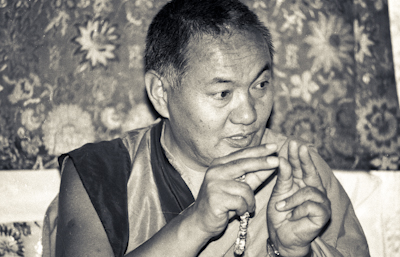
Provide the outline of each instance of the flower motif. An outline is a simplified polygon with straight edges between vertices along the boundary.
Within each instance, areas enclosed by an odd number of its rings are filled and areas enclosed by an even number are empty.
[[[135,1],[135,5],[137,8],[141,8],[143,10],[147,10],[153,8],[154,6],[153,0],[137,0]]]
[[[371,57],[372,53],[370,52],[369,47],[374,45],[374,43],[369,39],[367,34],[364,33],[365,27],[366,26],[360,26],[358,20],[354,20],[354,32],[356,45],[355,50],[355,55],[356,61],[360,62],[360,63],[364,62],[364,56],[368,56]]]
[[[147,27],[147,23],[151,18],[145,15],[147,14],[148,16],[150,9],[154,8],[154,4],[152,0],[137,0],[133,2],[127,2],[126,5],[126,18],[128,22],[136,26]]]
[[[375,8],[377,11],[381,11],[383,9],[384,3],[383,5],[383,0],[378,0],[374,1],[374,4]],[[386,4],[387,6],[387,2],[386,0]]]
[[[18,230],[13,227],[8,226],[4,224],[0,224],[0,256],[24,256],[24,249],[23,242],[21,238],[21,234]]]
[[[22,127],[20,127],[17,131],[18,137],[17,141],[20,146],[20,148],[28,158],[32,158],[37,156],[39,152],[40,148],[43,144],[43,143],[39,135],[31,133],[31,132],[26,130]]]
[[[25,139],[21,141],[21,147],[24,153],[29,157],[35,157],[38,155],[39,151],[39,149],[43,144],[39,136],[37,135],[30,139]]]
[[[286,47],[285,56],[286,61],[285,66],[290,69],[294,69],[299,67],[298,56],[299,47],[296,45],[292,44],[288,44]]]
[[[354,158],[355,152],[355,142],[354,137],[350,136],[346,134],[340,134],[335,136],[330,139],[330,143],[335,151],[336,152],[343,156],[347,157],[348,158]],[[341,164],[337,164],[338,167]]]
[[[17,161],[17,156],[15,148],[15,146],[8,136],[0,135],[0,169],[10,169]]]
[[[43,141],[45,146],[48,151],[49,155],[59,155],[68,152],[85,144],[95,140],[95,133],[90,114],[84,111],[77,105],[60,105],[50,112],[42,127],[43,133]]]
[[[64,5],[69,8],[71,8],[71,9],[75,7],[75,4],[76,0],[55,0],[51,1],[51,3],[55,9],[60,9]]]
[[[62,36],[65,36],[68,26],[68,23],[70,19],[70,17],[66,11],[59,11],[57,15],[58,16],[53,17],[52,19],[46,27],[44,31],[46,33],[52,29],[56,29],[59,28]],[[52,54],[51,52],[50,55]]]
[[[116,29],[116,25],[110,26],[108,21],[104,20],[96,19],[94,21],[90,20],[87,21],[84,26],[77,25],[79,35],[72,40],[81,46],[76,50],[75,54],[84,53],[82,62],[89,62],[92,68],[102,64],[106,68],[108,64],[108,60],[114,60],[118,58],[114,52],[117,47],[115,41],[120,37],[115,33]]]
[[[398,107],[394,105],[390,107],[388,102],[384,99],[380,99],[376,100],[370,100],[364,108],[360,108],[357,112],[359,119],[357,125],[357,129],[360,134],[360,143],[374,153],[384,153],[389,154],[396,153],[400,145],[400,118],[397,114]]]
[[[354,121],[357,119],[355,111],[355,103],[353,99],[342,99],[338,104],[334,111],[335,112],[334,117],[335,115],[335,127],[340,130],[345,130],[349,131],[354,129],[355,131],[355,125]]]
[[[94,102],[95,105],[99,105],[104,106],[109,104],[112,102],[112,98],[113,94],[117,91],[118,86],[118,82],[116,78],[110,75],[107,76],[100,74],[93,79],[92,88],[92,92],[91,92]]]
[[[333,83],[329,84],[329,89],[324,93],[323,98],[326,103],[330,104],[336,99],[340,99],[346,95],[347,93],[347,86],[345,81],[336,80],[332,80],[332,82]]]
[[[49,56],[50,68],[54,70],[58,70],[60,66],[61,54],[58,47],[56,46],[51,46],[53,47],[49,48]]]
[[[5,75],[4,74],[3,79],[7,84],[14,85],[14,89],[12,93],[8,96],[9,101],[13,104],[16,104],[17,102],[31,99],[34,93],[35,88],[39,87],[41,85],[40,78],[36,75],[31,73],[28,78],[23,78],[16,80],[12,80]]]
[[[77,7],[80,8],[84,9],[85,8],[89,6],[91,2],[91,0],[79,0],[77,4]]]
[[[296,137],[304,140],[307,142],[314,144],[317,148],[322,146],[322,142],[324,135],[325,122],[322,115],[315,110],[311,107],[307,106],[296,106],[286,114],[286,119],[281,125],[284,135],[292,135]]]
[[[307,18],[302,11],[298,8],[291,8],[293,12],[293,14],[289,15],[289,12],[285,9],[283,9],[283,15],[286,21],[285,22],[282,26],[281,29],[282,32],[287,32],[287,31],[291,32],[295,29],[298,34],[301,34],[303,30],[303,21],[307,19]]]
[[[7,7],[7,3],[8,5],[7,0],[0,0],[0,8],[4,8]]]
[[[330,148],[342,156],[348,158],[348,160],[356,158],[355,153],[358,145],[359,145],[355,135],[356,133],[355,125],[356,115],[354,109],[355,103],[350,99],[342,99],[338,104],[334,112],[330,116],[334,120],[333,125],[331,121],[332,127],[329,127],[329,131],[327,131],[327,143],[326,148]],[[345,162],[339,164],[335,164],[337,168],[342,165],[346,166]]]
[[[352,63],[351,51],[354,49],[353,36],[350,25],[346,24],[342,18],[332,15],[327,18],[324,14],[320,13],[318,22],[313,21],[309,22],[312,33],[312,35],[306,37],[305,42],[309,44],[311,48],[308,53],[309,58],[313,57],[314,58],[311,70],[317,73],[322,67],[325,73],[329,71],[333,68],[337,68],[341,72],[345,65]]]
[[[94,0],[93,6],[93,10],[97,17],[105,15],[113,11],[113,5],[111,1],[109,0]]]
[[[301,97],[306,103],[310,103],[312,99],[312,95],[310,94],[314,93],[319,90],[319,86],[313,81],[312,80],[312,75],[310,71],[306,71],[302,74],[301,78],[298,74],[291,76],[291,83],[295,86],[291,91],[291,96],[294,97]]]
[[[3,106],[0,109],[0,169],[9,169],[15,165],[17,161],[17,153],[16,146],[14,143],[14,139],[13,132],[15,134],[14,129],[10,123],[11,117],[13,112],[8,104],[8,108]]]
[[[399,155],[384,155],[373,159],[370,162],[374,167],[380,170],[397,170],[399,166],[400,162],[399,163],[400,157]]]
[[[256,0],[255,2],[254,0],[253,7],[255,9],[260,8],[264,8],[263,9],[267,8],[267,7],[264,1]]]
[[[7,13],[0,20],[0,71],[7,69],[11,71],[6,74],[14,74],[19,76],[23,75],[23,76],[27,75],[30,65],[33,65],[38,62],[38,58],[34,53],[38,49],[42,42],[40,37],[36,35],[36,29],[31,24],[29,19],[23,19],[20,17],[12,17]]]
[[[365,0],[354,0],[354,5],[359,4],[362,8],[366,9],[367,8],[367,4],[366,4]]]
[[[16,9],[25,8],[25,9],[29,9],[33,3],[37,1],[38,0],[32,2],[31,0],[18,0],[17,2],[16,0],[15,7]]]
[[[35,112],[36,111],[30,108],[29,108],[25,110],[24,110],[21,115],[21,124],[25,126],[29,131],[33,131],[39,128],[44,120],[45,120],[45,118],[44,114],[39,114]]]
[[[322,97],[326,103],[331,104],[334,100],[343,98],[347,93],[347,81],[345,80],[333,79],[335,75],[334,71],[330,72],[329,77],[326,79],[321,75],[318,76],[319,81],[323,84],[328,86],[328,90],[324,93]]]
[[[0,152],[3,152],[5,149],[9,148],[10,145],[9,140],[8,138],[2,135],[0,135]]]
[[[107,129],[112,130],[118,129],[121,127],[122,121],[121,115],[118,115],[118,114],[115,109],[116,108],[108,107],[101,112],[101,120]]]
[[[129,46],[129,68],[142,68],[143,66],[143,50],[141,46],[139,45],[131,45],[133,46]]]

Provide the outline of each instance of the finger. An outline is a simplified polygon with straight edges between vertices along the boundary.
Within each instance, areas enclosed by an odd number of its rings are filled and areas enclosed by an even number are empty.
[[[275,169],[271,169],[269,170],[262,170],[246,174],[245,181],[253,190],[255,190],[272,175],[275,171]]]
[[[223,185],[220,185],[220,188],[224,194],[229,196],[230,198],[234,199],[234,202],[239,205],[231,205],[231,207],[225,210],[230,211],[247,212],[245,211],[253,212],[255,208],[255,199],[253,191],[247,183],[240,182],[232,180],[223,183]],[[222,205],[225,203],[219,199],[218,200],[217,205]],[[241,202],[237,200],[239,199],[245,202],[245,205]]]
[[[226,163],[239,159],[251,158],[271,155],[277,151],[277,145],[275,144],[264,144],[266,145],[262,145],[239,150],[228,155],[220,158],[215,159],[211,165],[225,164]]]
[[[256,157],[241,159],[236,159],[231,161],[227,163],[212,167],[207,173],[211,173],[210,176],[216,177],[227,180],[240,178],[241,176],[251,172],[255,172],[263,170],[269,170],[277,168],[279,164],[279,160],[278,157],[272,156],[262,156],[260,157]]]
[[[330,208],[327,208],[327,206],[323,204],[314,202],[312,201],[307,201],[305,202],[294,209],[290,218],[289,219],[290,221],[294,221],[299,220],[306,217],[317,227],[321,228],[322,227],[327,223],[331,216],[331,212]]]
[[[297,178],[301,179],[302,177],[302,169],[300,160],[299,155],[299,147],[298,143],[294,140],[292,140],[289,142],[288,151],[288,159],[291,166],[292,166],[293,172],[294,177]]]
[[[319,189],[321,191],[325,193],[325,189],[322,183],[322,181],[316,168],[309,152],[309,150],[307,146],[303,145],[299,147],[299,155],[303,173],[303,181],[304,181],[306,185],[315,187]]]
[[[227,216],[229,219],[236,215],[240,216],[247,212],[254,212],[255,208],[255,205],[249,206],[246,200],[242,196],[238,195],[223,194],[218,196],[218,202],[210,201],[210,205],[206,208],[204,204],[199,204],[200,208],[205,208],[202,210],[203,216],[209,216],[208,213],[210,212],[213,214],[210,216],[223,217]]]
[[[287,211],[297,207],[307,201],[312,201],[318,203],[325,203],[329,202],[329,201],[325,194],[324,194],[316,188],[314,187],[306,187],[300,189],[295,193],[291,196],[282,201],[277,203],[276,207],[278,211]]]
[[[279,159],[279,169],[277,175],[277,179],[276,183],[274,187],[274,193],[282,194],[287,192],[292,188],[293,184],[292,168],[291,166],[285,158],[281,157]]]
[[[254,211],[253,207],[249,206],[247,202],[242,196],[238,195],[233,195],[225,194],[223,198],[221,196],[220,200],[221,200],[217,206],[218,207],[220,211],[217,211],[217,215],[220,212],[221,215],[228,215],[229,219],[236,215],[242,216],[245,212],[252,212]]]
[[[243,197],[239,196],[233,196],[233,199],[236,199],[237,204],[236,202],[237,207],[233,209],[231,209],[231,211],[235,211],[236,215],[240,216],[246,213],[247,212],[252,212],[254,211],[253,207],[250,207],[247,202]],[[231,218],[231,213],[230,216],[229,214],[230,218]]]

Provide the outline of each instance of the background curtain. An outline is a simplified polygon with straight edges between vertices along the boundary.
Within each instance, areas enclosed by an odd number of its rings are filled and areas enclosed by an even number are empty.
[[[0,0],[0,169],[33,169],[57,167],[56,157],[85,143],[115,138],[127,130],[148,125],[156,116],[147,102],[143,81],[143,52],[145,35],[152,18],[166,1],[162,0]],[[352,170],[388,169],[395,170],[399,168],[400,138],[400,116],[395,83],[390,36],[387,0],[244,0],[247,4],[271,30],[276,50],[275,65],[275,84],[277,91],[274,113],[270,125],[273,129],[302,138],[315,144],[323,157],[332,168]]]

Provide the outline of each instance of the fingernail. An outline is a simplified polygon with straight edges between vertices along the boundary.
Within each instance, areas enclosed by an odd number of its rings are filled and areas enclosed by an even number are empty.
[[[279,159],[276,157],[270,156],[272,157],[268,157],[267,160],[267,161],[270,165],[277,166],[279,165]]]
[[[285,201],[281,201],[276,204],[276,209],[278,210],[282,210],[286,204],[286,202]]]
[[[286,217],[287,221],[288,220],[292,217],[292,212],[289,212]]]
[[[275,144],[266,144],[265,146],[267,150],[273,151],[277,149],[277,145]]]

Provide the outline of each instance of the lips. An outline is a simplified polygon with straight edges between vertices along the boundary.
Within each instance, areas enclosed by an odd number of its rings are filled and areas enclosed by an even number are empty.
[[[244,148],[248,147],[252,143],[255,132],[248,134],[237,134],[226,138],[226,140],[231,147],[236,148]]]

